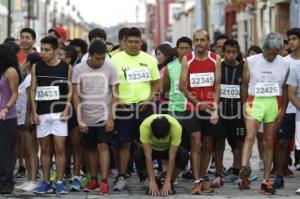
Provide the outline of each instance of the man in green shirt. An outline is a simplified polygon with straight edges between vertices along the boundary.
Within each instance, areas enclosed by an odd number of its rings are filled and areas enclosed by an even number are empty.
[[[173,183],[180,171],[184,170],[188,162],[189,158],[188,151],[183,148],[179,146],[181,141],[182,128],[178,121],[173,117],[167,114],[155,114],[150,116],[144,120],[140,127],[140,140],[142,144],[142,148],[136,151],[134,157],[138,173],[141,179],[145,179],[148,175],[150,181],[149,190],[147,194],[154,195],[161,195],[166,196],[170,194],[175,194]],[[160,180],[155,177],[152,162],[153,159],[163,159],[168,161],[167,168],[167,172],[165,178],[163,186],[160,186]]]

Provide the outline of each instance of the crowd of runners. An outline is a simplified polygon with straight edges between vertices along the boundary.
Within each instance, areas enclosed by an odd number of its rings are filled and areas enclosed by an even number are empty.
[[[102,195],[124,190],[132,173],[137,173],[140,182],[147,182],[146,195],[168,195],[177,193],[174,186],[179,174],[184,178],[192,180],[191,187],[191,194],[211,193],[216,189],[222,187],[226,181],[236,182],[238,189],[249,189],[252,181],[257,178],[252,174],[250,162],[253,146],[257,138],[260,158],[259,167],[263,172],[260,194],[273,195],[276,189],[284,188],[284,178],[295,175],[288,167],[293,163],[296,171],[300,170],[300,28],[293,28],[287,31],[285,39],[279,34],[272,32],[265,36],[262,47],[252,45],[246,54],[242,53],[238,42],[224,35],[220,35],[212,41],[208,32],[202,29],[196,30],[190,38],[186,36],[179,38],[175,44],[164,42],[155,48],[155,57],[147,53],[147,43],[143,41],[140,30],[134,27],[125,27],[119,30],[117,47],[107,41],[106,32],[100,28],[92,29],[88,35],[88,42],[80,38],[68,40],[65,31],[59,27],[48,30],[47,36],[36,42],[36,32],[30,28],[25,28],[20,31],[20,39],[7,38],[0,47],[0,194],[12,193],[14,189],[39,194],[52,193],[63,194],[72,191],[97,191]],[[227,169],[222,165],[226,141],[232,149],[232,166]],[[15,185],[15,178],[26,177],[26,182]],[[206,172],[215,174],[215,178],[209,181]],[[116,177],[112,185],[108,180],[112,176]],[[41,49],[34,48],[37,42]],[[290,157],[293,150],[295,157]],[[300,187],[295,193],[300,194]]]

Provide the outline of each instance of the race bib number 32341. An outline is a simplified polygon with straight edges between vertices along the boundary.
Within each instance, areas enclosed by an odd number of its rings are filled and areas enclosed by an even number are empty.
[[[278,96],[282,95],[280,93],[280,88],[278,83],[257,83],[255,86],[255,96],[264,97]]]
[[[59,87],[57,86],[40,86],[42,87],[37,87],[36,93],[35,100],[40,101],[41,101],[58,100],[60,95],[59,92]]]
[[[194,73],[190,74],[190,86],[193,87],[206,87],[213,86],[214,84],[214,73],[212,72],[208,73]]]
[[[149,69],[137,69],[133,70],[128,70],[126,74],[127,82],[132,83],[139,82],[150,81],[151,79],[150,73]]]

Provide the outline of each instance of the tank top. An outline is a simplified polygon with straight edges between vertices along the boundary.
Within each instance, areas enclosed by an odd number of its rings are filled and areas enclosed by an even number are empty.
[[[268,62],[263,56],[263,54],[258,54],[247,58],[248,66],[249,66],[250,80],[248,86],[248,95],[251,96],[267,97],[276,96],[282,96],[282,87],[284,83],[287,73],[289,69],[289,65],[287,61],[282,57],[278,55],[273,62]]]
[[[181,64],[177,59],[167,65],[169,74],[170,84],[169,99],[169,103],[168,110],[172,112],[174,111],[179,112],[184,112],[186,107],[186,99],[185,97],[181,92],[179,88],[179,82],[181,71]]]
[[[208,54],[207,59],[203,60],[199,60],[195,58],[195,52],[191,52],[187,54],[188,67],[187,90],[198,100],[209,105],[212,105],[214,94],[215,71],[216,69],[216,58],[218,56],[214,53],[208,50]],[[187,110],[191,110],[189,111],[195,110],[195,106],[191,103],[187,103],[186,111]]]
[[[242,113],[242,103],[241,99],[240,90],[242,82],[243,64],[240,64],[234,67],[228,65],[224,62],[222,62],[221,66],[222,78],[221,76],[220,104],[220,108],[221,112],[220,115],[229,116],[240,116],[241,119]]]
[[[0,84],[0,110],[4,109],[6,105],[10,99],[12,95],[12,93],[9,84],[8,80],[6,79],[4,75],[0,74],[1,75]],[[14,104],[7,113],[5,119],[13,119],[17,117],[16,110],[16,105]]]
[[[62,61],[55,66],[49,66],[43,61],[36,63],[36,68],[37,88],[36,95],[35,99],[37,103],[37,113],[40,114],[58,113],[63,111],[66,106],[66,101],[68,93],[68,75],[69,65]]]

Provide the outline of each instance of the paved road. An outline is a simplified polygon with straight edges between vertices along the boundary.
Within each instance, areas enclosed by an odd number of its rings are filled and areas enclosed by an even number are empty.
[[[250,190],[240,191],[237,186],[232,183],[225,183],[224,187],[215,190],[215,192],[211,194],[201,195],[189,195],[191,188],[192,182],[181,179],[178,180],[178,184],[175,186],[177,194],[166,198],[188,199],[189,198],[217,198],[215,199],[224,198],[241,198],[250,199],[266,197],[258,193],[261,181],[262,172],[258,170],[258,155],[257,150],[255,145],[253,152],[253,156],[251,160],[252,168],[255,175],[258,176],[258,180],[252,183]],[[13,194],[9,195],[0,195],[0,198],[40,198],[55,198],[76,199],[87,198],[91,199],[96,198],[111,198],[122,199],[126,198],[135,199],[139,198],[143,199],[152,198],[154,197],[144,195],[145,192],[138,180],[136,175],[133,175],[129,180],[129,185],[126,191],[122,192],[112,192],[108,197],[102,196],[97,195],[97,193],[71,192],[66,195],[58,196],[55,194],[48,194],[44,196],[37,195],[30,193],[23,193],[15,190]],[[295,196],[295,190],[300,187],[300,172],[296,172],[293,167],[292,169],[295,173],[295,178],[290,178],[285,180],[286,184],[284,189],[277,191],[276,196],[269,196],[272,198],[300,198],[300,196]],[[230,167],[232,160],[232,156],[228,147],[226,147],[224,162],[225,167]],[[26,179],[17,179],[17,184],[21,183]],[[113,179],[110,179],[109,183],[111,184]],[[211,180],[213,177],[211,174],[210,176]]]

